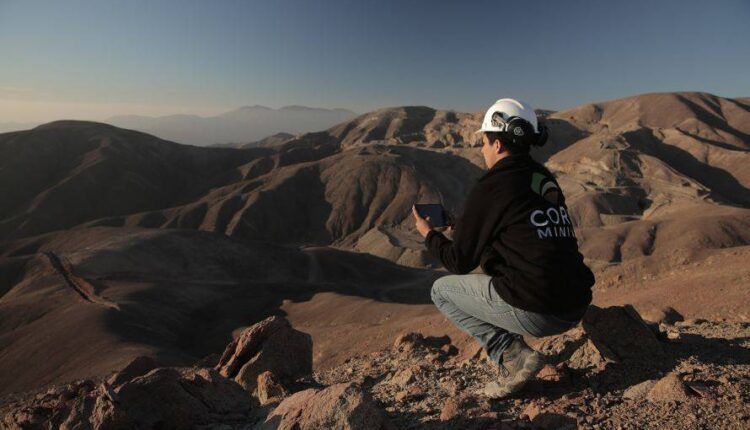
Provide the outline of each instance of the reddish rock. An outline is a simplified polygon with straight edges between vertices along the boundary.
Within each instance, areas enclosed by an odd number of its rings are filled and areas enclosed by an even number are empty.
[[[460,405],[459,401],[454,398],[449,398],[444,404],[441,410],[440,417],[440,421],[448,421],[460,415],[461,411]]]
[[[273,401],[279,401],[290,394],[273,373],[269,371],[259,374],[257,381],[257,393],[258,399],[261,405],[264,405]]]
[[[413,351],[418,348],[424,346],[425,340],[424,336],[420,333],[416,332],[411,332],[405,334],[399,335],[394,342],[393,347],[395,351],[408,353]]]
[[[672,372],[668,374],[654,385],[648,393],[647,396],[648,400],[654,402],[685,401],[689,399],[689,389],[678,375]]]
[[[51,428],[74,429],[148,428],[193,428],[200,425],[215,424],[233,425],[249,421],[252,405],[249,397],[239,384],[222,376],[215,369],[201,368],[167,368],[154,368],[145,374],[113,386],[105,383],[98,386],[91,380],[84,380],[54,388],[28,401],[15,405],[0,421],[0,428]],[[124,368],[120,376],[126,373]]]
[[[657,382],[654,380],[648,380],[632,386],[627,389],[623,392],[623,398],[628,399],[636,400],[645,397],[648,393],[654,386]]]
[[[234,379],[248,391],[252,392],[256,389],[258,375],[268,370],[272,371],[282,382],[291,382],[297,378],[309,375],[312,371],[312,341],[310,335],[294,329],[284,317],[272,316],[242,331],[240,335],[227,346],[221,358],[215,368],[224,376]]]
[[[584,317],[582,323],[584,331],[593,344],[605,359],[617,362],[628,360],[646,361],[662,355],[663,351],[660,343],[653,333],[631,305],[602,308],[591,305]]]
[[[671,325],[684,320],[684,318],[681,314],[671,307],[667,306],[660,309],[652,309],[645,312],[642,315],[644,319],[658,324],[661,323]]]
[[[414,400],[419,399],[424,397],[426,395],[416,386],[411,386],[397,393],[394,398],[398,402],[409,400]]]
[[[520,415],[522,418],[526,417],[530,420],[532,420],[542,412],[541,408],[536,402],[532,402],[526,405]]]
[[[614,357],[614,354],[601,343],[598,348],[590,339],[586,339],[582,345],[572,353],[568,361],[568,365],[572,368],[577,369],[591,368],[602,369],[609,363],[615,361],[609,357]]]
[[[215,421],[217,415],[234,415],[241,417],[248,415],[252,406],[246,392],[237,383],[224,377],[213,369],[203,368],[193,369],[175,368],[157,368],[146,374],[129,381],[114,389],[115,403],[111,402],[106,397],[100,396],[96,403],[97,424],[104,428],[154,428],[168,424],[174,428],[186,428],[201,424],[207,424]]]
[[[411,368],[407,368],[399,371],[390,378],[387,383],[399,386],[399,387],[406,388],[406,386],[415,381],[416,377],[415,370]]]
[[[269,414],[264,422],[257,427],[258,430],[300,430],[337,429],[360,430],[384,430],[392,428],[385,415],[376,405],[371,396],[356,385],[351,383],[334,384],[322,390],[316,389],[309,389],[298,392],[285,399]]]
[[[548,364],[543,367],[537,375],[537,379],[538,378],[545,381],[558,382],[563,381],[568,379],[568,369],[566,363],[560,363],[559,365],[555,366]]]

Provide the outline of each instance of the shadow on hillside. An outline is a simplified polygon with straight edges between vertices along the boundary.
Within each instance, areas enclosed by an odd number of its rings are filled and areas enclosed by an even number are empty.
[[[286,301],[299,302],[310,301],[316,294],[329,293],[366,298],[381,302],[407,304],[431,304],[430,291],[433,282],[445,272],[408,268],[369,254],[361,254],[328,248],[316,248],[298,252],[309,259],[302,258],[294,251],[287,257],[273,257],[289,259],[291,266],[299,266],[285,278],[279,279],[275,271],[270,273],[271,279],[253,279],[254,265],[245,266],[232,255],[206,263],[212,265],[220,264],[222,271],[231,275],[232,279],[177,279],[168,272],[162,275],[111,274],[106,276],[106,285],[102,283],[104,276],[90,282],[99,283],[106,296],[113,283],[146,286],[133,289],[127,296],[118,300],[120,311],[104,311],[104,321],[108,328],[127,342],[149,345],[161,350],[179,351],[194,357],[202,357],[222,350],[231,340],[231,332],[237,328],[251,325],[271,315],[285,315],[280,308]],[[174,356],[164,356],[167,365],[193,363],[174,363]]]
[[[678,94],[677,98],[690,108],[697,120],[706,124],[715,129],[720,130],[738,137],[741,140],[746,142],[750,140],[750,135],[734,127],[724,118],[720,115],[721,109],[720,105],[716,104],[714,105],[715,113],[710,112],[683,94]],[[735,102],[737,106],[746,109],[745,106]],[[731,98],[726,100],[730,103],[734,102]]]
[[[541,147],[533,147],[531,153],[534,159],[541,163],[544,163],[555,154],[565,149],[576,142],[589,136],[589,133],[574,126],[567,121],[560,119],[553,119],[549,118],[544,122],[549,130],[549,137],[547,142]]]
[[[678,147],[664,143],[655,136],[652,130],[646,129],[642,129],[625,133],[622,135],[630,145],[641,152],[661,160],[682,174],[694,179],[711,189],[712,196],[718,201],[744,207],[750,204],[750,190],[744,186],[733,176],[725,170],[699,161],[690,153]]]

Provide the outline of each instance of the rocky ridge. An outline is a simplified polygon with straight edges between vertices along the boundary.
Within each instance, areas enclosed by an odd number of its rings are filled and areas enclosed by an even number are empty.
[[[118,372],[101,379],[86,379],[52,387],[44,391],[0,399],[0,428],[119,428],[306,429],[329,428],[356,429],[401,429],[624,428],[745,428],[750,422],[747,404],[750,399],[750,325],[745,323],[697,320],[684,321],[667,311],[661,322],[645,322],[631,306],[604,308],[592,306],[579,327],[557,336],[535,340],[534,346],[546,355],[548,363],[523,392],[509,399],[490,400],[475,393],[485,383],[498,377],[497,367],[477,345],[471,351],[459,351],[448,336],[436,337],[413,332],[400,335],[390,348],[349,358],[344,364],[328,370],[311,372],[312,346],[308,335],[295,329],[282,317],[272,316],[238,333],[222,354],[208,356],[191,367],[160,367],[152,358],[138,357]]]

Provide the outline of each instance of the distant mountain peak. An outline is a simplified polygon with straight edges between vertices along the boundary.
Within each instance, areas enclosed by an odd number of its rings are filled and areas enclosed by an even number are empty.
[[[275,110],[271,108],[263,105],[259,105],[257,104],[251,106],[249,105],[240,107],[240,108],[236,109],[240,111],[245,110]]]

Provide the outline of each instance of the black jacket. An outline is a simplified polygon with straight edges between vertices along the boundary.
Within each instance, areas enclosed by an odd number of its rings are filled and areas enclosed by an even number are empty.
[[[463,213],[456,223],[452,241],[436,230],[429,231],[425,239],[426,248],[453,274],[467,274],[479,265],[486,274],[492,276],[492,284],[502,299],[514,307],[534,312],[568,316],[583,312],[592,299],[591,288],[595,281],[592,272],[583,262],[563,195],[553,175],[543,166],[525,154],[514,154],[500,160],[479,179],[470,192],[464,205]]]

